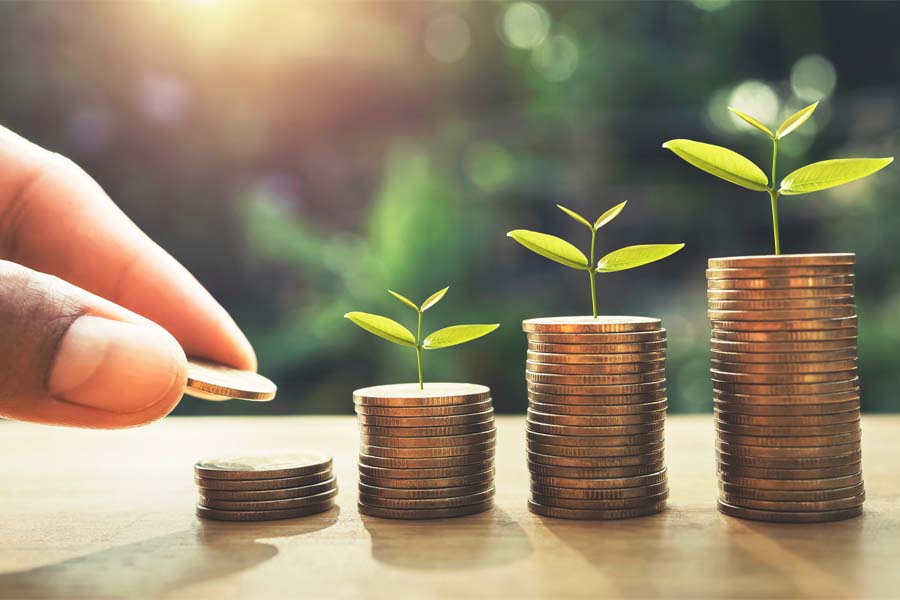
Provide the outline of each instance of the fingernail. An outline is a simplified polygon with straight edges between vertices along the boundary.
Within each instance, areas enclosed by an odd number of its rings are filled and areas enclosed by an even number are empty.
[[[63,337],[50,373],[48,384],[50,394],[55,398],[80,405],[121,413],[130,413],[152,406],[167,396],[179,393],[184,384],[186,365],[184,352],[175,340],[164,330],[91,316],[82,316],[73,322]]]

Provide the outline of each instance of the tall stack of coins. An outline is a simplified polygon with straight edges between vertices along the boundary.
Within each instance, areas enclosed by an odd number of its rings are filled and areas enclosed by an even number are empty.
[[[477,513],[492,508],[494,495],[494,463],[496,434],[490,389],[480,385],[453,383],[426,383],[423,390],[416,384],[385,385],[355,390],[354,403],[360,426],[361,444],[359,459],[359,509],[362,514],[379,517],[403,519],[423,519],[453,517]]]
[[[639,317],[562,317],[525,320],[522,325],[528,339],[526,372],[529,406],[527,416],[527,455],[531,480],[530,511],[545,516],[575,519],[616,519],[648,515],[664,510],[668,492],[667,476],[664,464],[664,426],[667,403],[665,376],[666,335],[659,319]]]
[[[817,254],[722,258],[709,260],[708,291],[719,484],[719,510],[728,515],[757,520],[787,522],[823,522],[849,518],[861,514],[865,497],[861,468],[860,394],[857,373],[857,320],[854,297],[854,254]]]
[[[323,512],[332,508],[338,490],[332,467],[332,458],[322,452],[303,450],[271,451],[197,461],[195,465],[195,481],[199,489],[199,502],[196,508],[198,516],[209,519],[236,521],[260,521],[293,518]]]

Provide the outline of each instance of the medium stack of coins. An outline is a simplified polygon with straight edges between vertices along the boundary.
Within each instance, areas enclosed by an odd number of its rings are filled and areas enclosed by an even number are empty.
[[[272,451],[202,460],[195,464],[195,481],[199,489],[199,502],[196,508],[197,515],[203,518],[233,521],[262,521],[300,517],[326,511],[333,507],[338,488],[333,474],[331,457],[316,451],[290,450],[286,451]]]
[[[859,516],[865,498],[861,468],[860,394],[857,373],[857,320],[854,297],[854,254],[819,254],[742,257],[711,259],[707,273],[709,309],[719,484],[719,510],[725,514],[749,519],[795,523],[831,521]]]
[[[527,416],[527,455],[531,480],[530,511],[545,516],[575,519],[616,519],[648,515],[664,510],[668,493],[667,475],[664,463],[664,426],[667,403],[665,380],[666,335],[659,319],[639,317],[562,317],[526,320],[522,323],[528,339],[526,374],[529,404]]]
[[[492,508],[494,495],[494,463],[496,434],[490,389],[485,386],[455,383],[426,383],[423,390],[416,384],[383,385],[354,391],[354,402],[361,433],[359,496],[359,509],[362,514],[379,517],[403,519],[423,519],[453,517],[477,513]]]

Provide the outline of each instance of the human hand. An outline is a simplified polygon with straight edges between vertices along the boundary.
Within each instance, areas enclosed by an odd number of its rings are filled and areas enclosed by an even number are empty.
[[[256,359],[252,347],[232,319],[190,273],[148,237],[116,207],[95,181],[71,161],[37,146],[0,126],[0,417],[51,424],[101,428],[131,427],[162,418],[174,408],[186,387],[186,353],[238,368],[256,370]]]

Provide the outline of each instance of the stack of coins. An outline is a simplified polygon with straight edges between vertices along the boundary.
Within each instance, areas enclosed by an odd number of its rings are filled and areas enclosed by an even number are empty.
[[[749,519],[784,522],[823,522],[859,516],[865,498],[861,468],[860,394],[857,373],[857,320],[854,297],[854,254],[817,254],[743,257],[711,259],[707,273],[709,309],[719,485],[719,510],[725,514]]]
[[[354,391],[355,409],[358,415],[361,437],[359,464],[359,511],[365,515],[402,519],[423,519],[453,517],[482,512],[492,507],[494,495],[494,462],[496,435],[490,389],[480,385],[453,383],[426,383],[423,390],[416,384],[383,385]]]
[[[331,456],[316,451],[298,450],[280,450],[201,460],[195,464],[195,481],[199,489],[199,502],[196,508],[197,515],[203,518],[233,521],[260,521],[293,518],[324,512],[333,507],[338,488],[332,470]]]
[[[522,323],[528,339],[526,372],[529,406],[527,416],[527,455],[531,480],[530,511],[545,516],[575,519],[616,519],[648,515],[664,510],[668,492],[667,476],[664,464],[664,426],[667,403],[665,381],[666,334],[659,319],[639,317],[562,317],[526,320]]]

